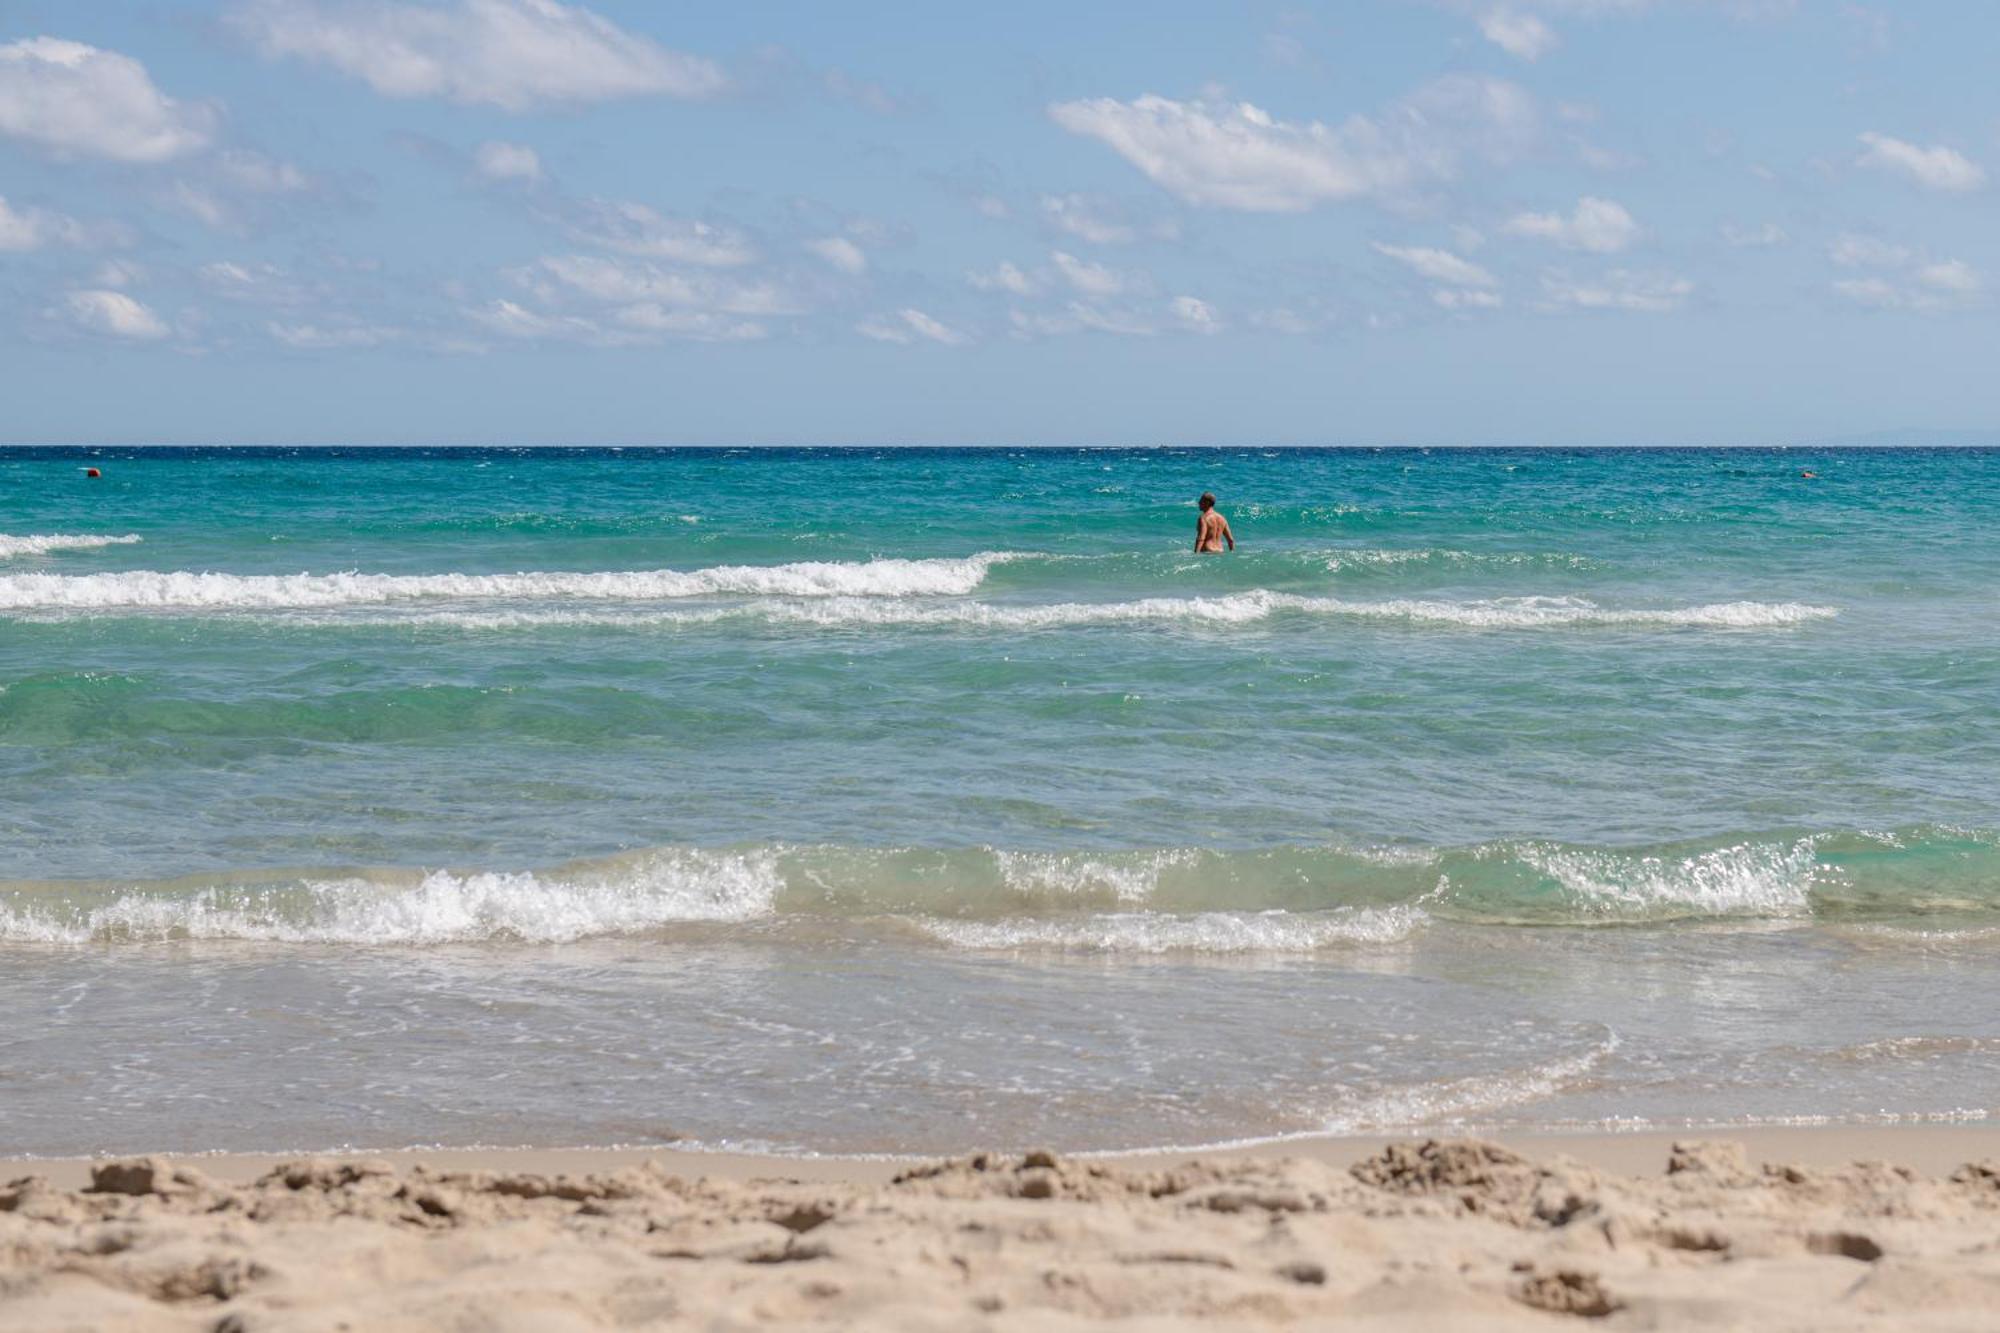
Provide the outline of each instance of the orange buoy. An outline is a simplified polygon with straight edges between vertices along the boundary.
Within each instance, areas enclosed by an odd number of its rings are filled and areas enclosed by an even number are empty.
[[[102,474],[97,467],[88,467],[86,470],[86,477],[91,478],[100,478]]]

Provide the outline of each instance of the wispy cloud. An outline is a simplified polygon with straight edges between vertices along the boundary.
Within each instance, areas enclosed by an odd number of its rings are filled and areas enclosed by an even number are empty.
[[[806,241],[806,248],[832,267],[844,273],[855,275],[865,272],[868,267],[868,258],[860,246],[847,237],[833,236]]]
[[[1498,286],[1498,280],[1490,271],[1449,251],[1425,247],[1402,247],[1376,243],[1373,248],[1380,253],[1405,265],[1420,275],[1432,281],[1466,287],[1489,288]]]
[[[1585,195],[1569,216],[1553,213],[1521,213],[1507,222],[1504,229],[1510,234],[1547,240],[1565,248],[1592,253],[1614,253],[1627,249],[1639,235],[1640,228],[1629,212],[1615,201]]]
[[[1664,313],[1680,309],[1695,289],[1691,280],[1669,273],[1644,273],[1615,269],[1594,278],[1578,279],[1564,273],[1544,274],[1542,286],[1548,308]]]
[[[435,98],[518,111],[540,104],[586,103],[642,96],[700,99],[715,96],[728,85],[722,69],[709,59],[672,50],[624,29],[583,6],[548,0],[446,0],[445,4],[389,0],[334,4],[319,0],[249,0],[233,10],[232,23],[266,56],[303,58],[364,81],[378,93],[393,98]]]
[[[904,308],[893,313],[864,320],[855,326],[856,332],[871,340],[897,344],[908,344],[921,341],[948,346],[958,346],[970,341],[967,337],[919,309]]]
[[[1533,62],[1559,45],[1557,33],[1537,15],[1506,9],[1495,9],[1484,14],[1479,21],[1481,33],[1491,42],[1519,58]]]
[[[1453,177],[1466,157],[1504,158],[1519,150],[1533,134],[1537,117],[1533,99],[1518,86],[1496,79],[1452,75],[1431,83],[1378,118],[1355,116],[1339,124],[1286,122],[1253,104],[1208,97],[1184,101],[1149,94],[1129,101],[1101,98],[1052,104],[1048,114],[1065,130],[1102,141],[1164,189],[1193,204],[1250,212],[1299,212],[1325,202],[1398,196]]]
[[[1866,149],[1856,160],[1858,166],[1899,174],[1926,188],[1943,192],[1965,192],[1982,187],[1986,178],[1984,169],[1955,149],[1941,145],[1926,148],[1871,131],[1859,137]]]
[[[12,205],[5,196],[0,196],[0,252],[27,252],[49,247],[89,249],[130,244],[133,238],[130,229],[111,223],[87,223],[63,213],[37,207]]]
[[[105,289],[89,289],[69,292],[63,308],[71,322],[81,329],[104,336],[133,341],[155,341],[169,337],[171,329],[151,308],[123,292]]]
[[[514,181],[535,182],[543,179],[544,173],[539,154],[527,145],[495,140],[482,143],[474,152],[474,165],[480,176],[491,181]]]

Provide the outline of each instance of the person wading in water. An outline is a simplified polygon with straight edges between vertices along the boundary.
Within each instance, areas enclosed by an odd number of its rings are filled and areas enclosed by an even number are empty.
[[[1235,545],[1232,532],[1226,518],[1215,509],[1216,500],[1212,493],[1203,493],[1199,500],[1200,513],[1197,526],[1197,535],[1194,549],[1198,553],[1214,552],[1219,553],[1226,549],[1233,552]]]

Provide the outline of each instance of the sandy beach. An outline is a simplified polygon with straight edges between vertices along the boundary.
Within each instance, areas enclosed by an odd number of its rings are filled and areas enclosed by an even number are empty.
[[[548,1329],[765,1326],[1042,1329],[1120,1322],[1129,1327],[1327,1326],[1403,1330],[1554,1328],[1582,1318],[1606,1328],[1990,1330],[2000,1318],[2000,1144],[1986,1127],[1781,1129],[1710,1139],[1649,1134],[1573,1138],[1328,1140],[1194,1157],[1070,1158],[1047,1153],[969,1155],[931,1161],[797,1160],[649,1152],[445,1152],[288,1159],[252,1155],[7,1163],[0,1193],[0,1325],[16,1330]]]

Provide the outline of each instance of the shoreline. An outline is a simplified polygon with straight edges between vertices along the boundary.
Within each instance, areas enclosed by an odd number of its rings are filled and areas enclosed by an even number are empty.
[[[1739,1142],[1753,1165],[1790,1163],[1826,1169],[1863,1161],[1888,1161],[1934,1176],[2000,1153],[2000,1120],[1983,1121],[1530,1131],[1483,1131],[1476,1126],[1449,1126],[1390,1134],[1314,1135],[1234,1142],[1202,1147],[1062,1152],[1064,1160],[1130,1170],[1156,1169],[1192,1161],[1240,1162],[1290,1158],[1344,1167],[1396,1144],[1465,1139],[1494,1143],[1539,1160],[1562,1155],[1609,1173],[1646,1174],[1658,1171],[1677,1142]],[[664,1146],[567,1147],[425,1146],[384,1149],[124,1153],[49,1157],[0,1156],[0,1182],[23,1176],[41,1176],[60,1189],[81,1189],[98,1163],[144,1157],[194,1168],[219,1182],[244,1184],[281,1164],[303,1160],[335,1162],[385,1161],[401,1169],[419,1165],[433,1170],[603,1174],[654,1163],[677,1177],[737,1181],[768,1180],[875,1185],[915,1167],[983,1150],[972,1144],[955,1153],[867,1154],[786,1154]]]

